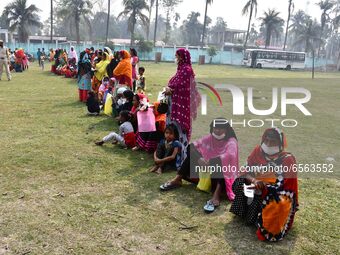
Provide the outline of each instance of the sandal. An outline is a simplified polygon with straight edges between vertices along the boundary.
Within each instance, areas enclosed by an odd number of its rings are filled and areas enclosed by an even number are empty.
[[[179,184],[171,184],[171,182],[167,182],[165,183],[160,186],[160,190],[163,191],[168,191],[181,187],[181,185]]]
[[[214,205],[212,201],[210,199],[203,208],[205,212],[209,214],[210,213],[214,212],[219,205]]]

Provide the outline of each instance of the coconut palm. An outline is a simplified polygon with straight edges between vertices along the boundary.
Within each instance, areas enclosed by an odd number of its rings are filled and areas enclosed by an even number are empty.
[[[258,3],[257,5],[257,0],[248,0],[248,1],[244,7],[243,7],[242,11],[242,15],[248,15],[249,12],[249,16],[248,27],[246,37],[244,44],[244,48],[246,48],[249,37],[250,30],[252,17],[253,17],[253,12],[255,17],[256,17],[257,13],[257,9]]]
[[[286,49],[288,34],[289,24],[294,7],[293,0],[288,0],[288,17],[286,22],[286,26],[285,37],[283,49],[284,50]]]
[[[119,19],[122,16],[128,16],[128,30],[131,34],[131,45],[133,45],[135,36],[134,33],[136,24],[139,19],[145,27],[148,25],[148,17],[144,14],[143,13],[144,10],[148,11],[149,9],[148,5],[146,4],[145,0],[123,0],[124,9],[118,16]]]
[[[30,31],[30,27],[41,27],[42,23],[38,20],[40,20],[38,14],[41,11],[33,4],[27,7],[27,0],[15,0],[15,1],[7,5],[4,10],[3,15],[7,18],[7,22],[9,25],[9,30],[13,32],[13,31],[17,30],[20,43],[21,42],[26,42],[28,38]]]
[[[284,20],[278,16],[281,14],[274,9],[270,9],[266,12],[264,12],[264,16],[259,19],[263,22],[262,23],[261,25],[264,29],[265,33],[265,47],[267,48],[270,44],[273,33],[277,36],[281,33],[282,29],[283,24],[284,26]]]
[[[156,0],[156,15],[155,19],[154,34],[154,46],[156,46],[157,34],[158,19],[159,5],[159,0]]]
[[[110,12],[111,2],[112,1],[108,0],[108,10],[107,17],[106,32],[106,37],[105,41],[107,44],[108,40],[109,27],[110,17]]]
[[[323,35],[325,28],[325,27],[330,20],[329,12],[333,9],[335,3],[334,2],[329,0],[324,0],[326,1],[321,1],[315,5],[318,5],[322,12],[321,17],[321,24],[320,39],[324,38],[323,37]],[[321,42],[322,41],[321,39],[320,44],[318,50],[318,57],[320,56]]]
[[[61,0],[60,4],[59,5],[60,9],[58,11],[58,15],[64,18],[65,19],[69,19],[73,21],[74,21],[76,32],[76,38],[78,45],[80,42],[80,25],[82,18],[88,26],[90,30],[90,37],[91,35],[91,23],[89,17],[90,13],[91,15],[92,4],[90,0]]]
[[[294,44],[304,44],[305,46],[305,52],[307,53],[311,52],[312,54],[313,61],[312,76],[314,79],[314,69],[315,49],[316,45],[322,43],[322,39],[320,39],[319,35],[321,28],[319,24],[316,21],[308,20],[306,25],[300,28],[300,30],[298,34],[298,36]]]
[[[206,35],[207,19],[207,15],[208,5],[212,5],[213,4],[213,0],[206,0],[205,12],[204,21],[203,28],[202,41],[202,45],[204,45],[205,35]]]

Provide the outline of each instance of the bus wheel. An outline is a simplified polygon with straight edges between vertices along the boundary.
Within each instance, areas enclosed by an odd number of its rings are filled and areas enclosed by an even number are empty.
[[[291,69],[291,65],[288,65],[286,68],[287,71],[290,71]]]
[[[256,68],[262,69],[262,64],[258,63],[256,66]]]

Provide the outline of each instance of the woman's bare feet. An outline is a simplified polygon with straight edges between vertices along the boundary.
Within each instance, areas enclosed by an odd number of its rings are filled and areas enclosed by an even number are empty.
[[[158,166],[156,165],[154,166],[148,170],[150,171],[148,172],[156,172],[158,168]]]
[[[132,151],[138,151],[140,148],[137,146],[136,146],[132,148]]]
[[[156,171],[157,174],[162,174],[163,171],[161,167],[158,167],[158,169]]]

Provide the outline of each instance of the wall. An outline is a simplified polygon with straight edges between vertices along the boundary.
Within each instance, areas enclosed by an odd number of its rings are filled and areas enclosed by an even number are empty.
[[[77,45],[69,43],[58,43],[58,45],[54,44],[43,43],[10,43],[6,46],[12,49],[19,48],[24,48],[28,52],[36,57],[36,53],[39,48],[45,48],[45,52],[46,51],[51,48],[65,48],[68,52],[72,44],[75,48],[78,53],[82,51],[83,49],[93,47],[97,49],[99,48],[103,48],[103,44],[84,44]],[[243,53],[234,51],[219,51],[217,55],[212,59],[212,63],[215,64],[242,65]],[[146,61],[154,61],[156,52],[162,52],[162,61],[174,62],[175,58],[175,54],[176,50],[181,47],[156,47],[149,53],[139,53],[140,59]],[[193,63],[197,63],[200,55],[205,55],[206,63],[209,63],[210,59],[207,53],[207,50],[196,47],[189,47]],[[333,60],[321,59],[315,59],[315,68],[321,68],[327,65],[337,65]],[[305,63],[307,69],[312,67],[312,57],[307,57]],[[114,50],[117,51],[125,49],[127,50],[129,49],[129,45],[122,46],[116,45]]]

